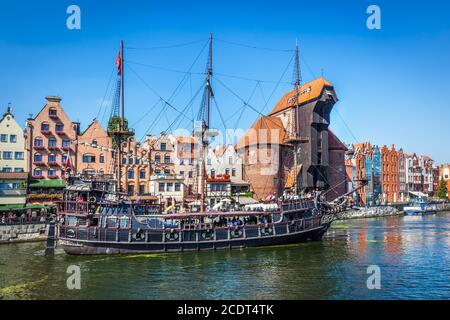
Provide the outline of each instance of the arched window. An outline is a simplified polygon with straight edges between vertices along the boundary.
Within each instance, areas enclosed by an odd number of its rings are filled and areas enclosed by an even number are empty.
[[[48,140],[48,147],[56,147],[56,139],[52,138]]]
[[[41,131],[48,132],[50,129],[50,125],[48,124],[50,123],[45,122],[41,123]]]
[[[101,163],[105,163],[105,159],[104,154],[100,154],[99,157],[99,162]]]
[[[37,162],[42,162],[42,155],[40,153],[36,153],[34,156],[34,161]]]
[[[35,170],[34,168],[33,175],[37,177],[39,176],[42,176],[42,170],[37,168]]]
[[[93,146],[97,146],[97,141],[98,140],[94,139],[93,138],[92,143]]]
[[[56,162],[56,155],[54,154],[49,154],[48,157],[48,162]]]
[[[34,139],[34,146],[40,147],[43,146],[43,142],[42,138],[38,137]]]
[[[170,155],[168,154],[167,153],[164,157],[164,162],[165,164],[169,164],[171,161]]]
[[[134,171],[133,170],[129,170],[127,173],[127,178],[130,179],[134,179]]]
[[[157,163],[161,163],[161,156],[158,154],[156,154],[155,157],[155,162]]]

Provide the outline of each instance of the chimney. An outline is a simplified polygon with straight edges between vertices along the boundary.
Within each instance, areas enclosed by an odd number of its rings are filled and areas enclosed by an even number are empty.
[[[12,104],[10,103],[8,103],[7,109],[7,113],[12,114]]]

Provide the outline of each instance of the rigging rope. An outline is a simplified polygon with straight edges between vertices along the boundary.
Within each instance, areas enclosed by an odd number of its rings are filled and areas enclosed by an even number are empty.
[[[147,47],[125,47],[126,49],[135,50],[152,50],[167,49],[179,47],[188,46],[190,45],[199,43],[204,41],[204,39],[200,39],[202,40],[199,40],[183,43],[176,44],[163,46]]]
[[[235,42],[231,41],[214,38],[216,41],[233,45],[238,46],[254,49],[269,51],[285,52],[290,53],[295,51],[296,50],[288,49],[271,48],[265,47],[259,47],[257,46],[240,43]]]

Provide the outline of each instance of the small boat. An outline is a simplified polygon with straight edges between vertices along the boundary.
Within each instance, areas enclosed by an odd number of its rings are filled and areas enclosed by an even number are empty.
[[[403,210],[405,215],[420,215],[433,214],[437,212],[437,205],[428,201],[424,198],[418,198],[418,199],[411,202],[409,206],[406,207],[405,206]]]

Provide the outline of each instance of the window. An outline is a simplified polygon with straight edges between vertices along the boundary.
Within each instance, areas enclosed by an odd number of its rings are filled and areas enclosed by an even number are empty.
[[[57,132],[63,132],[64,130],[64,125],[62,124],[56,124],[56,128],[55,126]]]
[[[193,171],[189,171],[188,173],[188,177],[191,178],[193,178]]]
[[[181,184],[179,183],[175,183],[175,191],[178,192],[181,190]]]
[[[62,142],[62,147],[67,148],[71,147],[70,146],[70,140],[66,139],[63,139]]]
[[[4,151],[3,154],[3,159],[6,160],[12,160],[12,155],[13,153],[8,151]]]
[[[99,158],[99,162],[102,163],[106,162],[105,161],[105,158],[103,154],[100,154]]]
[[[165,151],[166,149],[166,143],[162,142],[160,145],[160,150]]]
[[[128,185],[128,195],[130,196],[134,195],[134,185]]]
[[[136,156],[135,163],[137,165],[141,164],[140,163],[140,159],[137,157]]]
[[[50,129],[50,127],[48,123],[42,123],[41,126],[41,131],[49,131]]]
[[[24,158],[24,152],[15,152],[15,160],[23,160]]]
[[[49,177],[53,177],[56,176],[56,171],[51,169],[48,170],[48,175]]]
[[[52,154],[49,154],[48,157],[48,162],[56,162],[56,155]]]
[[[64,163],[67,161],[67,155],[62,155],[61,158],[61,162]]]
[[[160,172],[160,169],[155,169],[155,174],[160,174],[161,170]]]
[[[34,146],[40,147],[43,146],[43,140],[40,138],[35,138],[34,142]]]
[[[24,172],[24,168],[14,168],[14,172],[19,173]]]
[[[93,146],[97,146],[97,141],[98,140],[94,139],[93,138],[92,143]]]
[[[231,157],[229,157],[229,164],[232,165],[233,163],[233,158]]]
[[[161,158],[160,155],[155,155],[155,161],[156,163],[160,163],[161,162]]]
[[[209,157],[207,160],[207,165],[211,165],[211,160]]]
[[[184,165],[184,160],[182,159],[180,159],[180,165]]]
[[[230,169],[228,168],[225,169],[225,174],[228,175],[230,174]]]
[[[34,155],[34,162],[41,162],[42,160],[42,155],[37,153],[37,154]]]
[[[95,156],[90,154],[84,154],[82,159],[83,163],[95,163]]]
[[[125,157],[123,158],[122,159],[122,165],[126,165],[127,162]]]
[[[167,183],[167,192],[173,192],[173,183]]]
[[[139,185],[139,195],[141,195],[145,193],[145,185]]]
[[[211,171],[211,176],[215,176],[215,171],[213,168]]]
[[[128,179],[134,179],[134,171],[130,170],[127,172],[127,175]]]
[[[171,162],[170,155],[165,155],[164,159],[164,163],[169,164]]]
[[[2,170],[2,172],[7,172],[8,173],[12,172],[12,168],[4,167]]]
[[[181,177],[182,175],[183,177],[185,172],[184,171],[180,171],[179,175],[180,173]]]
[[[48,142],[48,146],[51,147],[56,147],[56,139],[49,139]]]
[[[129,157],[129,161],[128,159],[129,165],[133,165],[133,158],[131,157]]]
[[[165,190],[165,183],[159,183],[158,187],[158,191],[160,192],[164,192]]]
[[[166,174],[166,175],[170,174],[170,169],[164,169],[164,174]]]
[[[10,135],[10,143],[16,143],[17,141],[17,135]]]
[[[234,168],[232,168],[232,176],[235,177],[236,175],[236,169]]]
[[[143,170],[141,170],[139,176],[140,179],[145,179],[146,175],[145,171]]]
[[[7,142],[7,136],[8,138],[7,134],[1,134],[0,139],[1,142]]]
[[[50,108],[49,111],[49,116],[56,116],[57,114],[57,110],[53,108]]]

